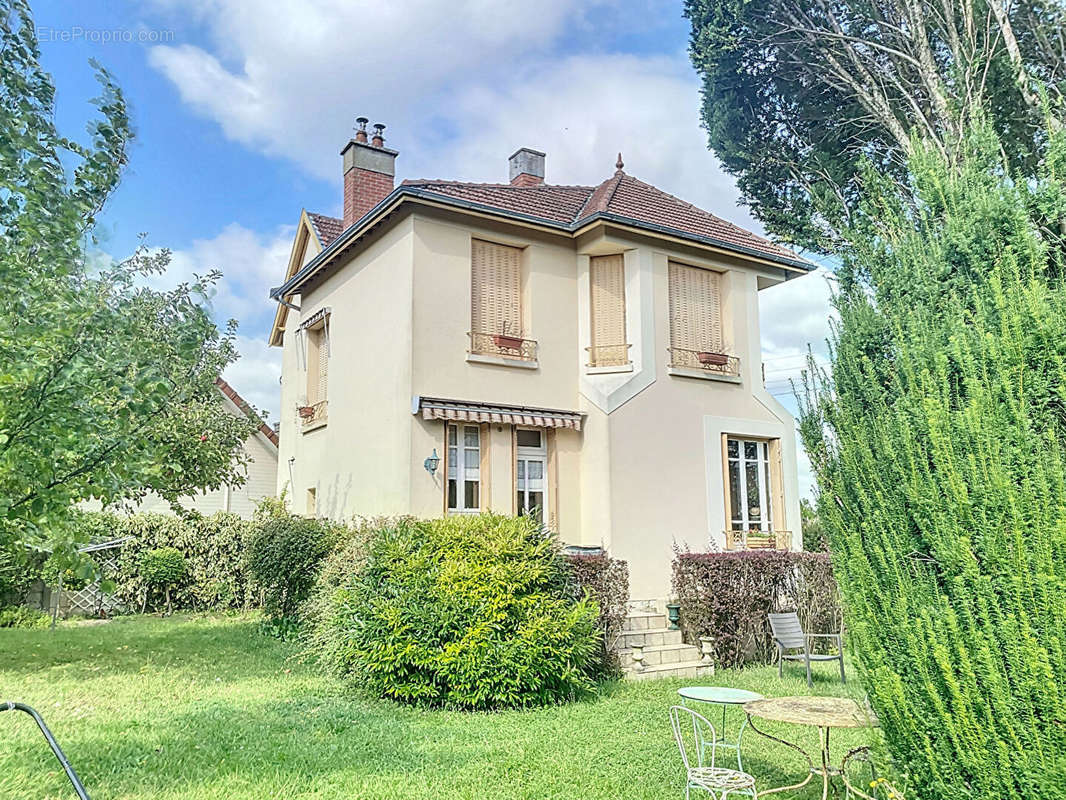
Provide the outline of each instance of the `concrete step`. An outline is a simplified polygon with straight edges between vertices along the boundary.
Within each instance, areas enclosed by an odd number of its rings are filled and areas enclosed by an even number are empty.
[[[635,645],[641,645],[646,647],[678,644],[682,644],[682,632],[664,627],[636,630],[623,630],[620,635],[618,643],[618,649],[627,649]]]
[[[623,625],[623,631],[641,631],[651,629],[667,628],[667,618],[664,614],[652,613],[631,612],[627,617]]]
[[[626,679],[639,681],[663,678],[696,678],[713,675],[713,667],[697,660],[648,666],[641,672],[626,670]]]
[[[701,654],[698,648],[692,645],[678,643],[658,646],[645,647],[643,654],[645,666],[699,660]],[[634,663],[632,659],[632,648],[618,651],[623,667],[627,668]]]

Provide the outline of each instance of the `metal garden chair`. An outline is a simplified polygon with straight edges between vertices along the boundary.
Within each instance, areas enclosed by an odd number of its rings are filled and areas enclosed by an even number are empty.
[[[758,798],[754,778],[747,773],[737,770],[715,767],[715,749],[717,738],[713,725],[704,717],[691,709],[681,706],[673,706],[670,710],[672,728],[686,771],[685,799],[689,800],[692,788],[705,791],[718,800],[726,800],[732,794],[750,795],[754,800]],[[704,761],[706,753],[710,753],[710,766],[705,765]],[[691,735],[687,732],[691,724]]]
[[[778,649],[779,677],[783,676],[783,664],[786,659],[805,663],[808,687],[812,687],[811,672],[811,662],[839,661],[840,679],[846,683],[842,644],[842,634],[809,634],[804,632],[795,611],[785,613],[769,613],[768,617],[774,641]],[[815,638],[831,639],[836,642],[837,654],[811,653],[810,640]]]

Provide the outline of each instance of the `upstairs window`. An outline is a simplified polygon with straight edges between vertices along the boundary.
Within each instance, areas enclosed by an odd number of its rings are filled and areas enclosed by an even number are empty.
[[[447,502],[448,512],[454,514],[478,513],[480,509],[480,428],[476,425],[447,424]]]
[[[737,359],[725,352],[721,303],[721,273],[670,261],[669,266],[669,309],[671,366],[695,368],[735,375],[739,370]]]
[[[624,258],[622,254],[590,257],[590,284],[590,341],[588,366],[593,367],[623,366],[630,363],[626,333]]]
[[[327,420],[327,397],[330,354],[330,317],[328,308],[314,316],[301,326],[300,330],[306,341],[306,371],[305,404],[299,411],[304,431],[323,425]]]
[[[503,245],[476,239],[472,241],[471,265],[471,352],[530,360],[535,358],[535,343],[524,339],[522,319],[522,301],[521,248]]]

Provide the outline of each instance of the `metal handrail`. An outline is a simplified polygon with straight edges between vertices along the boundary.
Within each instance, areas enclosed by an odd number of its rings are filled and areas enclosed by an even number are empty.
[[[26,704],[10,701],[0,702],[0,712],[12,710],[22,711],[32,717],[38,726],[50,748],[62,767],[80,800],[90,800],[90,798],[62,750],[42,718],[36,710]]]

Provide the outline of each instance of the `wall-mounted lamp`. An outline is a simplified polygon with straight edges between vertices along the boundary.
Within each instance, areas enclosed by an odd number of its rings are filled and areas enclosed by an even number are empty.
[[[432,455],[424,460],[424,469],[432,475],[434,475],[440,463],[440,458],[438,457],[436,449],[434,447]]]

